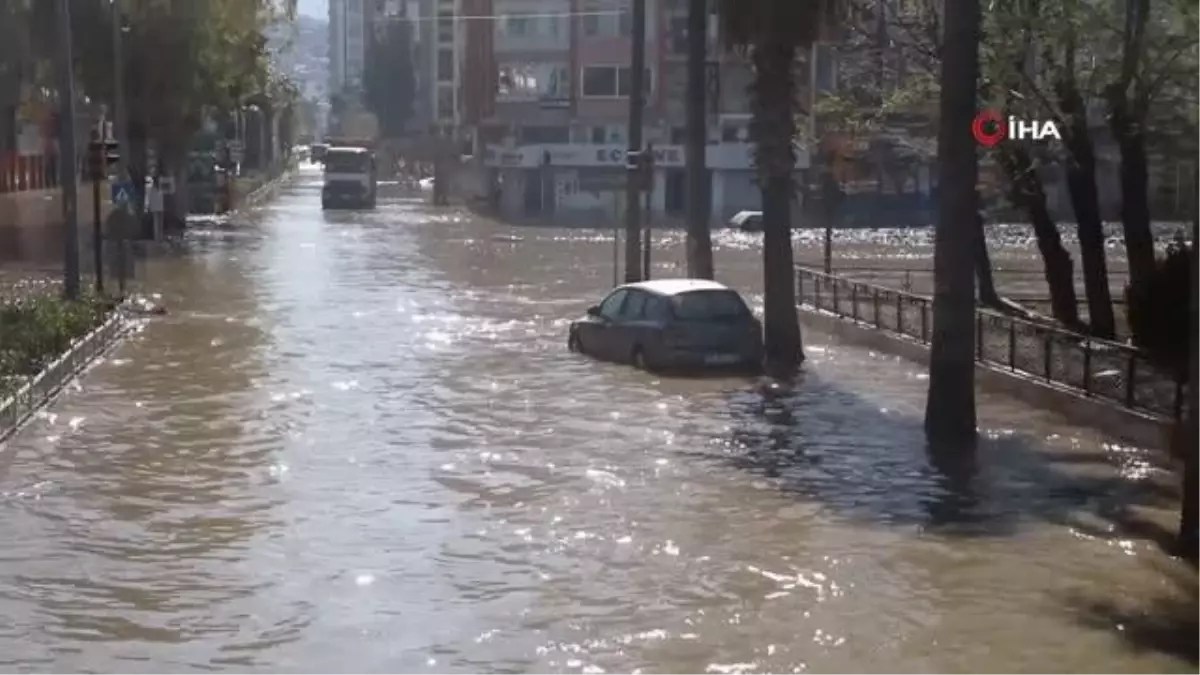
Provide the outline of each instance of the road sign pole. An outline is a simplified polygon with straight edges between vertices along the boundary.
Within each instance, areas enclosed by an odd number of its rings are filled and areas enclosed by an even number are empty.
[[[115,131],[119,148],[118,167],[115,182],[123,184],[129,180],[128,160],[130,149],[127,127],[127,119],[124,84],[124,60],[122,46],[122,37],[124,18],[121,8],[122,0],[111,0],[111,37],[113,56],[113,73],[114,89],[113,116]],[[116,225],[116,235],[118,288],[121,296],[125,296],[127,273],[127,233],[129,216],[128,205],[114,204],[116,211],[115,221]]]
[[[92,187],[93,213],[93,254],[95,281],[95,287],[97,294],[104,294],[103,262],[104,238],[103,230],[101,181],[93,176]]]

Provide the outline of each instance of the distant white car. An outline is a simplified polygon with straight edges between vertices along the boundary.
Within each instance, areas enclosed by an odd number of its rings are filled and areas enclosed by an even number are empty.
[[[435,179],[431,177],[419,179],[418,184],[419,188],[424,191],[432,191],[434,186]]]
[[[740,211],[730,219],[729,225],[746,232],[758,232],[762,231],[762,211]]]

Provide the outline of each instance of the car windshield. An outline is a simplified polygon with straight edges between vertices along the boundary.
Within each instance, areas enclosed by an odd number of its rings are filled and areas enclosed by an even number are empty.
[[[738,294],[732,291],[693,291],[680,294],[671,298],[672,312],[677,319],[689,321],[705,321],[739,319],[748,315],[748,309]]]
[[[369,155],[365,153],[337,152],[326,152],[325,157],[326,171],[333,173],[364,173],[368,171],[369,161]]]

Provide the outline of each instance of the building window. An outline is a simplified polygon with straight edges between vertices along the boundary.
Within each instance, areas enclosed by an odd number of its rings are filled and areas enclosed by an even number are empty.
[[[438,108],[437,115],[440,120],[452,120],[454,116],[454,92],[452,87],[443,86],[438,88]]]
[[[618,68],[610,66],[590,66],[584,68],[583,77],[583,96],[588,97],[612,97],[617,95],[618,85]]]
[[[565,144],[570,142],[569,128],[565,126],[526,126],[518,129],[518,144]]]
[[[593,144],[602,145],[606,143],[608,136],[606,127],[602,126],[596,126],[591,128],[591,143]]]
[[[831,46],[827,45],[818,45],[816,52],[816,63],[817,91],[822,92],[831,91],[837,87],[837,66],[836,57]]]
[[[543,63],[506,63],[499,65],[497,94],[498,100],[514,101],[547,99],[561,100],[570,98],[570,70],[566,64]]]
[[[622,7],[617,17],[617,34],[622,37],[629,37],[632,32],[632,10],[628,7]]]
[[[452,82],[454,78],[455,65],[454,60],[454,53],[452,49],[438,49],[437,73],[439,82]]]
[[[583,33],[589,37],[627,37],[631,34],[632,24],[632,13],[629,7],[616,8],[613,2],[604,2],[600,0],[592,0],[583,4]]]
[[[507,34],[514,36],[525,36],[531,33],[531,22],[530,18],[522,15],[508,15],[503,25]]]
[[[623,66],[586,66],[583,71],[583,97],[620,97],[628,96],[631,91],[631,69]],[[645,72],[645,92],[648,96],[652,91],[652,72],[648,67]]]

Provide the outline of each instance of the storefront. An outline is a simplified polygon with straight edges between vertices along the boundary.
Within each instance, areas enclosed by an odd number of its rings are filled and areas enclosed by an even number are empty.
[[[498,202],[502,216],[518,218],[546,216],[582,222],[609,221],[623,217],[625,200],[626,148],[618,145],[544,144],[515,147],[489,146],[484,150],[484,165],[497,170],[500,195]],[[751,147],[745,143],[723,143],[708,146],[705,162],[711,171],[712,191],[712,223],[720,224],[738,210],[759,208],[760,200],[754,177]],[[681,216],[686,205],[685,152],[682,145],[653,146],[655,172],[650,200],[652,217]],[[797,149],[797,169],[808,167],[807,152]]]

